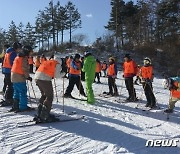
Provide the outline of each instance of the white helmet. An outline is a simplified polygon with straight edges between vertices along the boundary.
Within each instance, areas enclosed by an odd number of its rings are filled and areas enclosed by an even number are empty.
[[[143,59],[145,60],[142,62],[144,62],[144,66],[145,65],[151,64],[151,59],[147,57]]]

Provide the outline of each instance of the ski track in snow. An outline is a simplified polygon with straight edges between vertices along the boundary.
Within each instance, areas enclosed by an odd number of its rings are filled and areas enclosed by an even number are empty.
[[[137,102],[123,103],[121,102],[127,97],[127,93],[121,72],[119,72],[117,81],[116,81],[120,95],[120,97],[114,97],[106,98],[98,96],[100,94],[104,91],[108,91],[107,78],[101,78],[102,85],[94,83],[93,87],[96,98],[96,102],[95,105],[90,105],[83,101],[69,99],[65,98],[65,114],[74,111],[81,115],[85,115],[85,119],[80,121],[65,122],[59,123],[52,123],[18,128],[16,123],[31,120],[36,112],[36,111],[17,113],[13,113],[7,112],[11,107],[0,107],[0,153],[6,154],[21,153],[30,153],[37,154],[41,153],[45,154],[47,153],[60,154],[58,153],[94,154],[98,153],[103,154],[134,153],[143,154],[147,153],[151,154],[162,153],[179,153],[180,149],[180,141],[177,147],[145,147],[146,141],[149,139],[155,140],[156,139],[180,139],[180,102],[176,103],[175,113],[169,115],[170,119],[166,121],[167,115],[160,111],[155,112],[151,111],[142,111],[140,107],[145,105],[146,101],[142,86],[135,85],[137,95],[141,101]],[[155,78],[153,84],[155,95],[158,103],[161,108],[162,109],[167,107],[169,96],[168,90],[164,90],[161,85],[162,79]],[[63,114],[62,111],[62,93],[63,95],[62,86],[62,80],[58,78],[57,82],[58,102],[54,93],[54,97],[52,113],[59,115]],[[37,99],[38,100],[40,96],[40,93],[33,80],[33,85]],[[80,97],[76,87],[75,87],[72,95],[76,97]],[[29,85],[31,98],[30,99],[34,101],[34,95],[32,91],[32,87]],[[36,102],[29,104],[30,106],[37,107]],[[65,79],[65,89],[67,86],[69,80]],[[1,81],[3,81],[3,76],[1,76]],[[85,84],[83,81],[83,85],[85,88]],[[136,109],[137,105],[139,109]]]

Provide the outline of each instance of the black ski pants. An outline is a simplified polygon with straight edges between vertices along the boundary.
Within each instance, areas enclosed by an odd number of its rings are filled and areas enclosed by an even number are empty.
[[[6,83],[7,87],[5,94],[5,99],[13,99],[13,85],[11,81],[11,73],[9,73],[5,74],[5,76],[4,80],[6,80],[4,82]]]
[[[118,94],[117,87],[115,82],[115,78],[109,77],[108,78],[109,93],[112,94],[113,94],[113,90],[114,90],[114,94],[118,95],[116,94]]]
[[[136,93],[134,87],[133,81],[133,77],[127,77],[129,78],[125,78],[125,82],[126,88],[127,89],[129,94],[129,98],[130,98],[134,100],[136,99]]]
[[[65,94],[66,94],[70,95],[74,87],[75,84],[77,88],[79,91],[80,89],[80,94],[85,95],[84,89],[80,79],[80,76],[71,76],[70,74],[69,79],[69,84],[66,90]]]
[[[155,97],[153,93],[152,83],[143,83],[143,85],[142,83],[143,87],[147,101],[147,105],[153,107],[156,105],[156,101]]]

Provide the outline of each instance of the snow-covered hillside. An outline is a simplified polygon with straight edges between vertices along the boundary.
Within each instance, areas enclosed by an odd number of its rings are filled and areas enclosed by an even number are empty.
[[[167,121],[167,115],[163,114],[162,110],[156,111],[143,111],[134,107],[138,106],[140,108],[145,105],[146,100],[141,86],[135,86],[137,95],[141,100],[140,102],[132,103],[122,103],[127,96],[127,92],[122,77],[122,72],[119,72],[117,81],[118,89],[120,96],[118,97],[105,98],[98,95],[104,91],[108,91],[107,78],[101,78],[102,84],[93,83],[94,92],[96,97],[96,101],[95,105],[90,105],[83,101],[68,99],[65,98],[65,104],[64,109],[66,114],[67,113],[74,111],[81,115],[86,115],[84,120],[68,122],[43,124],[21,128],[17,127],[17,123],[32,119],[36,111],[17,113],[10,113],[6,111],[11,107],[0,107],[0,154],[29,153],[37,154],[42,153],[57,154],[61,153],[70,154],[98,154],[134,153],[141,154],[150,153],[148,154],[169,153],[180,153],[180,102],[177,102],[175,112],[171,115]],[[169,96],[169,91],[163,89],[161,84],[163,79],[155,78],[153,84],[155,93],[159,106],[163,109],[167,107]],[[63,101],[62,96],[62,88],[63,80],[56,80],[58,95],[58,100],[54,97],[52,113],[59,115],[63,115],[62,108]],[[169,139],[178,139],[179,141],[176,147],[146,147],[145,144],[148,139],[156,140]],[[38,88],[33,81],[33,85],[36,95],[37,99],[41,96]],[[78,97],[80,97],[76,87],[71,95]],[[0,84],[2,88],[3,75],[0,75]],[[31,97],[34,97],[30,84],[29,84]],[[65,79],[65,89],[67,86],[69,80]],[[28,104],[31,106],[37,107],[36,103]]]

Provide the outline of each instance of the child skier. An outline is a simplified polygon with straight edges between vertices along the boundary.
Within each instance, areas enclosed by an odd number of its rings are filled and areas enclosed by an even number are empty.
[[[31,109],[31,108],[27,106],[28,101],[27,94],[26,80],[28,80],[32,81],[32,79],[29,75],[29,70],[28,57],[33,51],[31,47],[29,46],[24,46],[23,49],[23,51],[19,53],[17,57],[15,58],[11,71],[11,80],[13,84],[14,93],[13,94],[13,106],[11,110],[10,111],[20,112],[23,111]]]
[[[98,80],[97,83],[102,83],[100,81],[100,77],[101,67],[101,63],[98,58],[97,60],[96,58],[96,70],[95,77],[94,81],[97,77]]]
[[[117,87],[115,82],[117,75],[117,67],[115,63],[115,59],[112,57],[110,57],[109,60],[109,65],[107,71],[108,80],[109,92],[106,94],[114,96],[118,96],[118,92]],[[114,92],[113,94],[113,90],[114,88]]]
[[[52,115],[50,113],[52,105],[53,97],[53,92],[52,79],[55,78],[60,78],[61,64],[61,59],[59,59],[56,57],[53,59],[44,61],[39,67],[35,74],[35,80],[38,87],[41,93],[41,97],[39,100],[38,110],[37,117],[34,118],[35,121],[40,122],[47,122],[56,121],[57,119]]]
[[[125,79],[125,84],[129,94],[129,97],[125,100],[130,101],[137,101],[135,89],[134,90],[133,78],[136,74],[137,70],[137,66],[134,60],[131,59],[130,54],[125,54],[124,59],[125,62],[123,64],[123,74],[124,72],[123,76]]]
[[[144,66],[141,67],[140,72],[141,81],[145,94],[147,101],[146,107],[155,108],[156,106],[156,99],[153,93],[153,89],[152,85],[153,75],[154,75],[153,73],[153,69],[150,58],[146,57],[143,62],[144,62]]]
[[[5,94],[5,101],[4,99],[1,103],[1,106],[5,106],[12,105],[13,103],[13,85],[11,81],[11,69],[13,65],[13,62],[15,58],[17,55],[17,53],[21,51],[22,45],[20,43],[16,42],[14,42],[12,46],[13,46],[12,48],[8,48],[6,51],[3,63],[2,71],[5,77],[4,78],[5,82],[7,85],[6,91]]]
[[[105,60],[102,65],[102,70],[104,74],[103,77],[106,77],[107,65]]]
[[[69,84],[64,95],[64,97],[66,97],[73,98],[71,94],[71,93],[73,89],[75,84],[76,84],[77,88],[80,92],[80,94],[86,97],[86,94],[85,94],[83,86],[80,79],[81,72],[81,68],[80,55],[78,54],[77,53],[74,57],[74,58],[70,64],[69,73]]]
[[[175,103],[180,100],[180,77],[172,77],[168,79],[167,78],[168,87],[170,91],[169,107],[169,108],[164,111],[164,112],[168,113],[172,113],[175,106]]]

